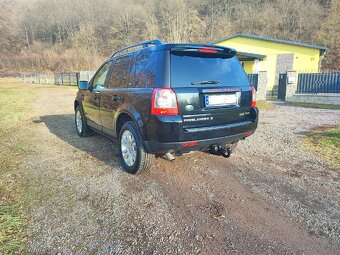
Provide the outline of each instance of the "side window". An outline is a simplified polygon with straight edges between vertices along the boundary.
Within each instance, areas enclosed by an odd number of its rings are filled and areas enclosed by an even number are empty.
[[[139,51],[135,56],[133,61],[132,70],[132,76],[131,83],[129,87],[143,88],[154,87],[154,83],[156,70],[156,53],[153,53],[149,51]]]
[[[94,89],[97,90],[102,88],[105,87],[105,83],[108,72],[112,63],[112,61],[111,61],[102,66],[102,67],[98,72],[94,78],[92,84]]]
[[[115,63],[113,67],[113,69],[108,85],[109,88],[126,88],[129,86],[130,80],[131,60],[131,55],[127,56],[123,57],[117,58]]]

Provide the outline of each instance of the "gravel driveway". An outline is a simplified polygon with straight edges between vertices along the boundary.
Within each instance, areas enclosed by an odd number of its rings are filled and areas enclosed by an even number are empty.
[[[33,144],[27,157],[19,168],[28,181],[31,198],[29,234],[29,252],[35,254],[230,254],[340,254],[340,200],[339,169],[333,169],[315,155],[302,149],[300,145],[300,138],[313,127],[323,125],[340,125],[340,111],[300,108],[280,104],[278,109],[261,113],[259,127],[254,136],[239,143],[238,151],[230,158],[226,159],[201,152],[184,155],[173,162],[157,159],[152,169],[137,176],[126,174],[119,165],[117,144],[99,135],[83,138],[77,136],[73,122],[73,102],[76,91],[57,89],[41,89],[39,98],[34,105],[34,117],[24,128]]]

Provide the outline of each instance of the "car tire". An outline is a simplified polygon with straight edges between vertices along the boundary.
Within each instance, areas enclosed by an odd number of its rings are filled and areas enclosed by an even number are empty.
[[[80,105],[76,107],[75,114],[75,124],[77,133],[80,137],[84,137],[88,136],[92,133],[90,129],[87,124],[87,122],[82,109]]]
[[[154,157],[154,155],[146,152],[142,144],[141,138],[136,127],[132,121],[127,121],[123,126],[120,131],[119,136],[119,148],[121,164],[128,173],[133,174],[138,174],[143,171],[147,170],[151,167]]]

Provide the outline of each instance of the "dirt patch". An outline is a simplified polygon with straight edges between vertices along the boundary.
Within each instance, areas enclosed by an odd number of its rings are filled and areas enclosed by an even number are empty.
[[[338,125],[326,125],[324,126],[320,126],[314,127],[313,126],[312,131],[326,131],[330,129],[333,129],[340,128],[340,126]]]

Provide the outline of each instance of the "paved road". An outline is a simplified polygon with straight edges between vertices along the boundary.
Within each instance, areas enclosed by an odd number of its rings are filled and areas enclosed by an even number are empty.
[[[34,145],[20,168],[29,183],[32,199],[29,232],[29,252],[36,254],[139,254],[334,254],[340,254],[339,239],[339,172],[331,168],[314,154],[304,151],[300,145],[300,137],[313,126],[340,124],[339,111],[298,108],[281,105],[279,109],[262,113],[258,132],[246,141],[240,142],[238,150],[229,160],[201,152],[185,155],[172,162],[157,159],[152,169],[137,176],[127,175],[119,165],[117,144],[99,135],[83,138],[76,136],[73,118],[73,102],[75,91],[58,89],[41,89],[34,107],[34,118],[27,123],[25,130]]]

